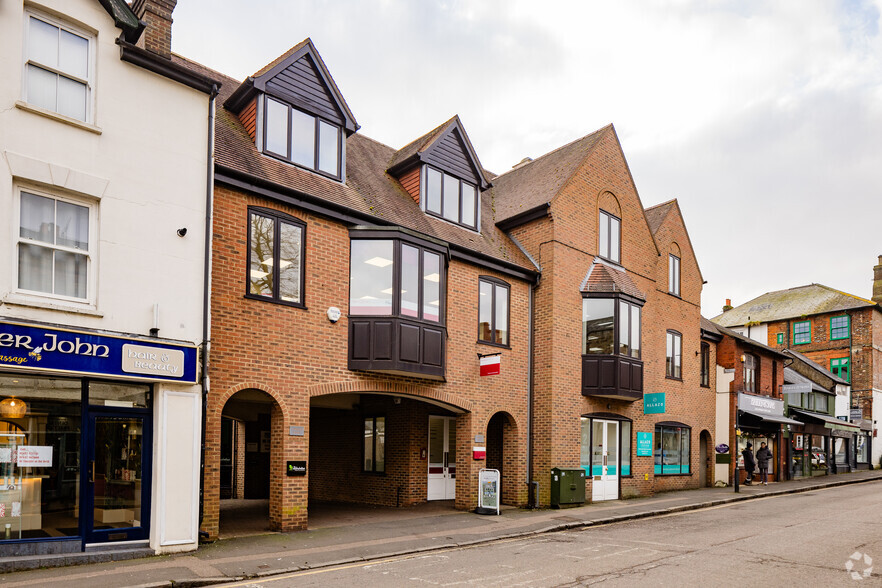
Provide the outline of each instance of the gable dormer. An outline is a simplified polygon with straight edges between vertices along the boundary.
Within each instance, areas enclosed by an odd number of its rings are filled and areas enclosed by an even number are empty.
[[[388,173],[399,180],[402,186],[414,199],[426,213],[474,230],[480,230],[480,194],[490,186],[458,115],[398,151],[392,159]]]
[[[310,39],[306,39],[250,77],[236,90],[224,104],[225,108],[237,114],[259,151],[267,155],[331,178],[342,180],[345,176],[345,138],[358,130],[358,124]]]

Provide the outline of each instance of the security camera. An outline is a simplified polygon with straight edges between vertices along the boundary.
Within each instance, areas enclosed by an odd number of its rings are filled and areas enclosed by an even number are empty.
[[[187,233],[188,229],[185,227],[177,230],[177,235],[180,237],[185,237]]]

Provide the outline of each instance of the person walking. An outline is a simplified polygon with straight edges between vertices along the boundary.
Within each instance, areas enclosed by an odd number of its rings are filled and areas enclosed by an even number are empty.
[[[772,458],[772,453],[765,442],[761,442],[760,448],[756,453],[756,459],[760,474],[762,485],[767,485],[769,463]]]
[[[742,452],[742,454],[746,475],[744,485],[752,485],[752,480],[753,474],[756,464],[752,448],[752,443],[748,442],[745,448]]]

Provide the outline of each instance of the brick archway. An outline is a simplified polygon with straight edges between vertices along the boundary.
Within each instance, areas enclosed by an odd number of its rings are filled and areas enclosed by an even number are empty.
[[[469,413],[473,412],[473,403],[466,399],[460,398],[455,395],[430,387],[415,384],[380,382],[347,381],[319,384],[313,385],[307,389],[308,397],[312,397],[333,394],[351,393],[378,394],[409,396],[419,399],[424,399],[444,404]]]
[[[286,489],[291,482],[270,473],[284,469],[284,461],[291,452],[289,436],[283,434],[291,420],[291,409],[279,392],[265,382],[255,381],[245,381],[226,388],[223,392],[210,394],[207,402],[205,430],[204,485],[202,528],[212,540],[217,538],[220,530],[220,482],[221,432],[224,409],[237,394],[247,391],[259,392],[270,400],[269,513],[269,524],[272,529],[284,531],[294,530],[306,527],[306,515],[290,505],[290,493]]]
[[[501,476],[500,495],[500,503],[508,505],[519,505],[522,501],[519,492],[524,485],[520,477],[524,469],[519,458],[520,430],[517,421],[509,411],[499,410],[491,413],[484,426],[486,446],[486,468],[499,470]]]

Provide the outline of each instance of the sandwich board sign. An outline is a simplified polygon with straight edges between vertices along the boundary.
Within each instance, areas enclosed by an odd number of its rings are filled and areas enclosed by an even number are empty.
[[[478,506],[475,511],[477,514],[494,515],[500,515],[500,509],[499,498],[500,474],[499,470],[493,469],[480,469],[478,481],[479,485]]]

